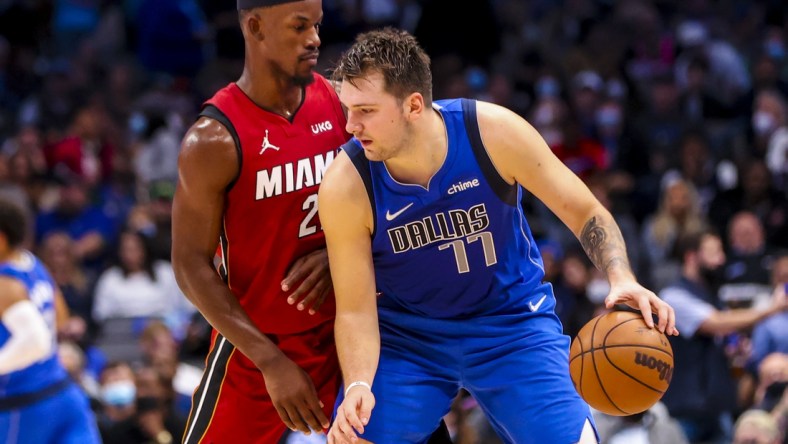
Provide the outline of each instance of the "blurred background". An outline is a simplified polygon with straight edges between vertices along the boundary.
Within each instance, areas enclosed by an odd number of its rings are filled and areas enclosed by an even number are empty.
[[[413,32],[432,58],[436,99],[463,96],[494,102],[514,110],[536,127],[560,159],[580,176],[615,216],[622,229],[638,279],[657,293],[682,275],[682,258],[676,254],[676,240],[712,226],[720,235],[726,252],[715,295],[719,310],[764,308],[784,296],[788,273],[788,7],[782,0],[476,0],[460,3],[448,0],[325,0],[319,71],[325,73],[358,32],[390,24]],[[243,44],[234,2],[227,0],[0,0],[0,192],[27,208],[32,226],[28,247],[43,258],[66,297],[72,316],[60,331],[61,354],[70,371],[90,396],[106,443],[151,442],[157,431],[166,428],[178,441],[203,365],[211,329],[179,291],[169,262],[171,209],[181,137],[196,117],[202,102],[242,73]],[[788,318],[783,312],[754,338],[758,324],[715,337],[735,386],[737,400],[729,415],[730,430],[752,428],[757,443],[785,443],[788,366]],[[585,256],[573,235],[537,199],[525,194],[523,205],[544,257],[548,281],[553,283],[565,334],[573,335],[592,317],[601,313],[609,285]],[[645,414],[624,418],[597,417],[604,443],[704,442],[667,406],[659,404]],[[499,443],[472,397],[461,395],[447,419],[456,443]],[[288,442],[319,442],[319,438],[289,436]]]

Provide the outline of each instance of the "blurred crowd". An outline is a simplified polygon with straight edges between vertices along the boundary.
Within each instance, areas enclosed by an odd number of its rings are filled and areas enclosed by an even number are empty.
[[[682,238],[711,229],[718,235],[724,256],[699,267],[717,310],[755,310],[784,303],[788,273],[788,9],[782,0],[476,0],[458,5],[452,0],[325,0],[319,71],[329,73],[333,61],[360,31],[391,24],[412,31],[432,58],[436,99],[462,96],[499,103],[517,112],[537,128],[558,157],[587,183],[618,220],[638,279],[659,294],[687,273],[687,250],[678,248]],[[90,396],[106,443],[179,441],[193,390],[199,380],[211,328],[177,288],[170,263],[171,202],[175,186],[180,140],[206,98],[241,74],[243,46],[234,2],[227,0],[0,0],[0,192],[27,208],[33,233],[26,246],[41,256],[64,293],[71,315],[60,331],[62,359]],[[788,311],[731,329],[699,332],[725,355],[717,369],[730,375],[736,397],[724,439],[738,443],[785,443],[788,424]],[[524,208],[543,255],[548,280],[554,284],[558,313],[567,334],[573,335],[594,316],[603,312],[608,286],[563,224],[532,196],[524,196]],[[697,436],[679,411],[661,403],[643,414],[621,418],[597,417],[602,443],[726,442]],[[472,398],[461,395],[447,419],[456,443],[499,443]],[[702,362],[676,362],[677,367],[698,365]],[[291,436],[290,443],[308,439]]]

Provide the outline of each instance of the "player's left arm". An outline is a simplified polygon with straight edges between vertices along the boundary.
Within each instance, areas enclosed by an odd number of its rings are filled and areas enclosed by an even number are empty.
[[[42,314],[28,297],[26,288],[19,280],[8,277],[0,277],[0,317],[3,325],[10,331],[10,336],[0,349],[0,374],[5,374],[22,369],[46,357],[52,350],[53,342],[52,335]]]
[[[346,154],[342,151],[328,169],[319,191],[318,208],[326,239],[336,300],[335,340],[346,389],[345,399],[339,407],[329,435],[329,442],[345,442],[356,437],[356,433],[362,433],[376,401],[370,390],[377,368],[380,351],[380,336],[378,323],[376,293],[371,244],[372,210],[363,182]]]
[[[638,283],[630,266],[623,237],[617,224],[610,213],[593,195],[586,185],[556,157],[540,135],[529,123],[510,110],[490,103],[477,102],[477,113],[482,139],[499,174],[509,183],[517,182],[542,201],[578,238],[587,254],[597,268],[605,272],[611,285],[611,290],[605,302],[608,308],[621,303],[628,305],[641,311],[647,324],[653,326],[652,313],[658,313],[658,330],[676,335],[674,309]]]

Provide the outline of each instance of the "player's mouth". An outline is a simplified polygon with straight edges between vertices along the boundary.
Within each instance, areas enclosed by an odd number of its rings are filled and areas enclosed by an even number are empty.
[[[361,144],[364,149],[365,147],[365,149],[370,147],[372,143],[372,140],[370,139],[357,139]]]
[[[309,53],[300,57],[299,59],[312,65],[316,65],[318,59],[319,53],[320,52],[316,51],[315,52]]]

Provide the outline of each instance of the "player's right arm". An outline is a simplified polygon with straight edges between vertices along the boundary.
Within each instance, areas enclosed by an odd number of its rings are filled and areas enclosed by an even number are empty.
[[[8,277],[0,277],[0,318],[3,324],[10,333],[10,336],[0,349],[0,374],[6,374],[23,369],[48,356],[52,350],[53,342],[52,333],[40,311],[28,297],[27,289],[19,280]]]
[[[336,301],[335,340],[347,394],[338,411],[329,435],[329,443],[344,443],[357,436],[368,422],[375,400],[369,388],[372,384],[378,364],[380,349],[380,340],[377,311],[376,293],[371,246],[372,210],[364,185],[346,153],[342,151],[331,165],[321,183],[318,199],[319,214],[325,235]]]
[[[213,259],[220,236],[227,188],[239,173],[239,163],[234,142],[228,130],[216,120],[202,117],[192,126],[183,139],[179,163],[178,182],[173,202],[173,232],[172,261],[177,282],[185,295],[205,317],[207,321],[256,365],[261,371],[273,403],[284,423],[290,428],[308,433],[310,428],[320,430],[328,426],[328,420],[323,413],[313,383],[307,374],[291,360],[287,358],[271,340],[259,330],[215,270]]]

